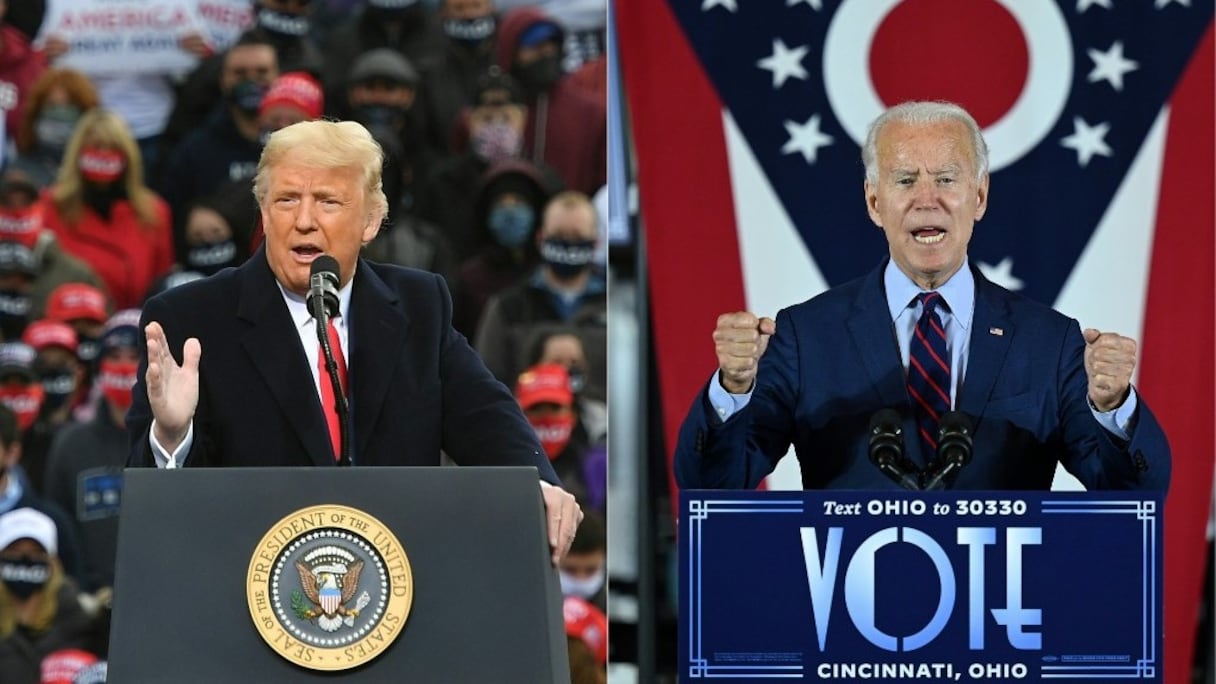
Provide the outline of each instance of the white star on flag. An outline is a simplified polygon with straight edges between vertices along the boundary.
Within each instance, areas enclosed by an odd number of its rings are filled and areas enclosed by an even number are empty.
[[[1190,0],[1156,0],[1154,5],[1156,9],[1161,9],[1168,5],[1172,2],[1176,2],[1180,5],[1186,7],[1190,7]]]
[[[792,7],[804,3],[816,11],[822,11],[822,0],[786,0],[786,7]]]
[[[814,114],[803,125],[786,119],[784,126],[790,138],[782,148],[782,154],[788,154],[799,151],[810,165],[816,162],[818,148],[833,144],[833,138],[819,131],[820,121],[820,115]]]
[[[1018,291],[1022,289],[1024,285],[1023,281],[1012,275],[1012,265],[1013,261],[1012,257],[1006,257],[995,265],[991,265],[984,262],[977,262],[978,267],[983,275],[989,280],[1011,291]]]
[[[803,80],[808,79],[808,74],[800,62],[806,55],[808,51],[808,46],[798,46],[792,49],[788,48],[781,39],[773,39],[773,55],[757,61],[757,67],[772,72],[773,88],[779,88],[788,78],[792,77]]]
[[[1123,87],[1123,75],[1139,68],[1138,62],[1126,59],[1123,54],[1123,45],[1121,41],[1115,41],[1107,51],[1103,52],[1092,48],[1088,50],[1088,55],[1094,62],[1094,68],[1088,75],[1088,82],[1094,82],[1104,80],[1108,81],[1116,91],[1121,91]]]
[[[1078,14],[1084,13],[1091,5],[1097,5],[1107,9],[1112,9],[1112,5],[1110,4],[1110,0],[1078,0],[1076,10]]]
[[[707,11],[717,6],[723,7],[731,12],[737,12],[736,0],[703,0],[701,7],[701,11]]]
[[[1074,117],[1074,132],[1060,141],[1063,146],[1076,150],[1078,154],[1078,163],[1083,167],[1087,165],[1090,160],[1095,154],[1108,157],[1112,156],[1112,151],[1103,138],[1110,128],[1110,124],[1104,122],[1091,127],[1080,117]]]

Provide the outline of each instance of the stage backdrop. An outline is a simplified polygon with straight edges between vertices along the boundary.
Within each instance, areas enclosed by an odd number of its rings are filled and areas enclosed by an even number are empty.
[[[1174,452],[1174,476],[1166,507],[1166,678],[1182,677],[1189,665],[1203,569],[1204,533],[1213,487],[1213,296],[1214,212],[1212,0],[904,0],[631,0],[617,3],[621,60],[633,126],[640,205],[648,253],[657,362],[669,452],[680,420],[715,366],[710,335],[718,313],[745,308],[765,316],[872,269],[886,251],[883,236],[865,217],[859,149],[866,126],[885,106],[907,99],[947,99],[974,112],[990,145],[992,177],[988,214],[976,227],[970,255],[991,280],[1057,308],[1088,326],[1135,336],[1141,344],[1136,386],[1161,419]],[[768,486],[798,486],[796,465],[787,458]]]

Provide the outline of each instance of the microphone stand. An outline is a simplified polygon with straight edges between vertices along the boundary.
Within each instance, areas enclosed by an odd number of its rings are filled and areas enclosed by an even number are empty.
[[[905,489],[911,491],[921,491],[920,484],[901,468],[895,464],[890,462],[879,463],[879,469],[891,479]]]
[[[950,411],[943,415],[940,423],[938,437],[938,449],[943,465],[927,482],[924,488],[927,491],[946,489],[948,477],[960,470],[969,463],[972,457],[973,442],[972,433],[973,427],[969,418],[962,413]]]
[[[953,473],[961,469],[963,464],[958,460],[952,460],[947,461],[939,471],[928,480],[924,488],[925,491],[935,491],[945,489],[946,483],[946,479]]]
[[[349,405],[338,372],[338,368],[329,339],[328,330],[330,315],[322,297],[311,300],[317,336],[324,358],[327,375],[333,389],[339,422],[340,439],[339,466],[352,466],[349,439]]]

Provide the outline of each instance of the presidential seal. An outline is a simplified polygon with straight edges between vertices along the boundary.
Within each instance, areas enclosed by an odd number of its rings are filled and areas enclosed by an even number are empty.
[[[301,667],[327,671],[342,670],[360,666],[383,653],[401,632],[411,607],[414,587],[409,562],[402,545],[385,525],[363,511],[344,506],[322,505],[299,510],[278,521],[263,537],[253,553],[247,576],[247,596],[251,617],[260,635],[278,654]]]

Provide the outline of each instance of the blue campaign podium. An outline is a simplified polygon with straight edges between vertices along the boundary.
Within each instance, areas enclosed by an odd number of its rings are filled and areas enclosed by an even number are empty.
[[[1162,630],[1162,494],[1139,492],[875,492],[837,491],[776,492],[691,490],[680,493],[680,680],[767,681],[778,679],[813,681],[1161,681]]]

